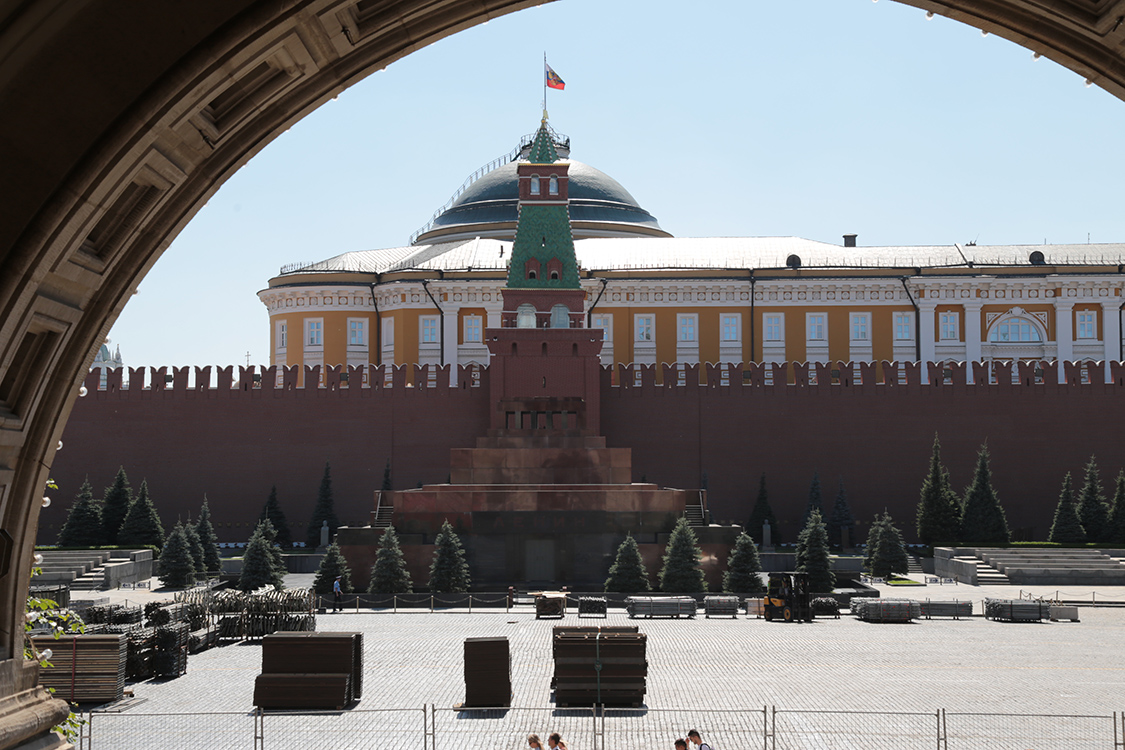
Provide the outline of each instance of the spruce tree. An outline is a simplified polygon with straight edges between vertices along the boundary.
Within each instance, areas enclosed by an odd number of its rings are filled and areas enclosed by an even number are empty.
[[[328,596],[332,594],[334,581],[338,576],[342,576],[341,587],[343,593],[352,593],[352,588],[350,577],[350,569],[345,558],[342,554],[339,545],[333,541],[327,548],[314,579],[313,588],[316,593],[322,596]]]
[[[336,531],[340,524],[335,512],[330,473],[330,464],[326,462],[325,469],[319,489],[317,501],[307,529],[306,546],[314,549],[319,546],[322,525],[327,520],[329,531],[329,543],[334,538]]]
[[[745,533],[741,533],[737,538],[727,562],[727,569],[723,575],[723,588],[726,593],[753,594],[762,593],[766,589],[760,577],[761,565],[757,549],[751,537]]]
[[[429,588],[432,593],[460,593],[467,592],[471,584],[468,564],[465,560],[465,554],[460,540],[447,520],[445,520],[435,541],[435,551],[430,569]]]
[[[960,503],[951,487],[948,473],[941,461],[939,437],[935,434],[928,473],[921,488],[916,517],[916,529],[919,540],[925,544],[933,546],[939,544],[956,542],[960,529]]]
[[[604,589],[606,592],[623,593],[643,593],[651,590],[648,573],[637,543],[630,533],[618,547],[615,560],[609,570]]]
[[[380,594],[412,593],[412,582],[396,532],[392,526],[388,526],[383,532],[375,562],[371,569],[368,593]]]
[[[287,569],[281,549],[277,543],[277,531],[268,519],[260,520],[257,528],[260,528],[268,543],[268,548],[270,555],[271,564],[278,572],[279,576],[283,577],[287,574]]]
[[[814,472],[814,476],[810,487],[808,500],[802,520],[802,527],[807,526],[810,518],[814,510],[823,516],[822,501],[822,492],[818,472]]]
[[[132,503],[133,495],[124,468],[120,467],[112,486],[106,488],[103,494],[102,511],[102,522],[104,533],[105,545],[118,545],[118,533]]]
[[[191,523],[190,518],[188,523],[183,525],[183,531],[188,548],[191,553],[197,580],[201,581],[206,580],[207,576],[206,556],[196,526]]]
[[[278,502],[276,486],[272,486],[269,496],[263,508],[259,521],[268,519],[276,531],[276,540],[278,545],[286,550],[293,546],[291,534],[287,519]]]
[[[209,573],[218,573],[222,568],[217,539],[210,517],[209,505],[205,495],[200,511],[199,518],[196,524],[196,528],[204,554],[205,571]]]
[[[1077,506],[1077,514],[1082,526],[1086,533],[1086,542],[1101,542],[1107,540],[1108,515],[1095,457],[1092,456],[1085,468],[1084,483]]]
[[[797,572],[808,573],[810,591],[816,593],[831,593],[835,584],[835,576],[831,568],[827,529],[819,510],[813,509],[799,539],[797,555],[798,559]]]
[[[747,525],[747,531],[756,543],[763,544],[763,526],[768,519],[771,529],[771,544],[777,544],[781,542],[780,527],[769,503],[764,472],[760,478],[758,494]]]
[[[1125,545],[1125,472],[1119,472],[1116,481],[1116,487],[1111,507],[1108,515],[1107,530],[1107,541],[1112,544]]]
[[[1010,540],[1010,534],[1003,509],[1000,505],[992,485],[987,446],[982,446],[978,456],[977,464],[972,483],[967,489],[962,509],[960,541],[964,544],[1007,544]]]
[[[189,586],[194,582],[196,569],[194,560],[189,546],[189,542],[182,524],[177,522],[167,539],[161,552],[158,562],[158,575],[164,587],[169,588],[184,588]]]
[[[839,483],[839,487],[827,525],[829,541],[831,546],[842,545],[850,548],[855,546],[853,535],[855,523],[847,498],[842,478]],[[842,532],[846,529],[846,541],[842,541]]]
[[[700,562],[701,554],[694,531],[689,525],[686,518],[681,517],[672,531],[663,556],[663,564],[659,576],[660,590],[670,593],[693,593],[706,591],[707,588]]]
[[[147,481],[143,480],[138,494],[132,503],[118,533],[118,545],[123,546],[141,546],[150,545],[160,548],[164,544],[165,533],[161,522],[148,492]]]
[[[1058,543],[1082,543],[1086,541],[1087,536],[1081,523],[1074,502],[1071,474],[1068,472],[1065,476],[1049,534],[1048,541]]]
[[[272,586],[279,589],[283,586],[281,571],[277,570],[272,549],[272,544],[266,532],[266,522],[261,522],[254,531],[248,543],[243,556],[242,569],[237,588],[245,592],[255,591],[265,586]]]
[[[59,547],[97,547],[105,544],[101,509],[92,496],[92,489],[88,481],[84,481],[70,509],[67,519],[59,533],[58,542]]]
[[[881,518],[877,515],[869,530],[864,566],[873,577],[888,578],[895,574],[905,574],[908,570],[908,558],[901,533],[894,525],[889,513],[884,513]]]

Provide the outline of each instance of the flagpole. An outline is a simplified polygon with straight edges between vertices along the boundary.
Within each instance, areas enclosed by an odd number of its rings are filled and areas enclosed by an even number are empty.
[[[543,61],[544,65],[542,73],[543,81],[543,104],[542,108],[543,112],[543,120],[547,120],[546,94],[547,96],[547,66],[546,55],[544,51]]]

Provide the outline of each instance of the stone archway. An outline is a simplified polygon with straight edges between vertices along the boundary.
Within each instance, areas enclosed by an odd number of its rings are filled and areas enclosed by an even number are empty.
[[[5,155],[5,179],[0,192],[0,502],[0,748],[14,747],[45,733],[62,706],[34,688],[37,675],[21,658],[21,618],[42,491],[62,428],[95,349],[142,278],[180,230],[229,176],[294,122],[364,76],[458,30],[547,0],[170,0],[122,6],[114,0],[41,0],[0,5],[0,147]],[[1125,100],[1125,0],[898,0],[998,34],[1064,65]]]

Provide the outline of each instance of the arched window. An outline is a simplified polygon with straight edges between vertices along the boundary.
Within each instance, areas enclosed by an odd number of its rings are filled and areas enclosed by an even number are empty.
[[[540,195],[540,179],[538,175],[533,175],[530,179],[530,193],[533,195]]]
[[[564,305],[558,304],[552,307],[551,314],[551,328],[570,328],[569,309]]]
[[[559,195],[559,186],[558,179],[556,175],[551,175],[549,181],[549,195]]]
[[[536,328],[536,311],[533,305],[529,303],[523,303],[517,309],[517,328]]]
[[[1029,318],[1017,316],[1009,316],[996,321],[991,327],[988,340],[993,343],[1043,343],[1043,336],[1040,327],[1036,322]]]

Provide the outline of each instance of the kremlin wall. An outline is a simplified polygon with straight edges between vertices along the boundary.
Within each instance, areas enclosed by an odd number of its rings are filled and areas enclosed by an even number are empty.
[[[861,532],[875,513],[887,508],[911,538],[913,514],[936,430],[956,489],[969,483],[977,448],[987,441],[992,457],[993,481],[1016,537],[1046,537],[1063,474],[1080,470],[1092,453],[1097,454],[1107,489],[1125,460],[1121,447],[1121,404],[1125,394],[1125,363],[1110,363],[1114,381],[1083,383],[1077,366],[1064,367],[1065,384],[1052,381],[1054,362],[1041,363],[1045,376],[1015,384],[1000,376],[997,385],[964,383],[964,369],[954,368],[948,384],[921,384],[921,369],[909,362],[902,384],[845,381],[809,385],[806,365],[788,366],[797,376],[765,383],[764,368],[750,365],[747,378],[731,377],[727,386],[714,366],[702,374],[690,367],[681,386],[678,371],[644,367],[621,369],[616,386],[609,368],[601,368],[601,431],[610,447],[631,447],[633,481],[697,489],[705,472],[712,520],[745,523],[763,471],[784,540],[794,541],[814,470],[820,474],[827,508],[842,477]],[[195,513],[207,495],[220,541],[246,541],[273,484],[298,540],[311,513],[325,462],[330,462],[337,512],[345,525],[367,525],[387,460],[391,460],[395,490],[448,480],[451,449],[469,447],[489,429],[489,368],[460,368],[453,388],[444,369],[432,380],[425,369],[394,368],[387,388],[385,368],[370,367],[366,385],[356,388],[364,368],[353,369],[348,382],[340,383],[341,368],[330,368],[321,388],[294,387],[298,368],[285,368],[283,386],[274,387],[273,367],[256,379],[256,368],[230,367],[198,376],[199,388],[184,367],[166,387],[147,388],[153,373],[133,369],[127,389],[120,386],[123,370],[110,370],[104,390],[95,371],[86,379],[87,395],[77,402],[63,438],[65,445],[52,470],[63,498],[71,498],[88,476],[97,497],[123,463],[135,489],[145,478],[166,524]],[[39,543],[53,543],[70,502],[65,499],[42,513]]]

